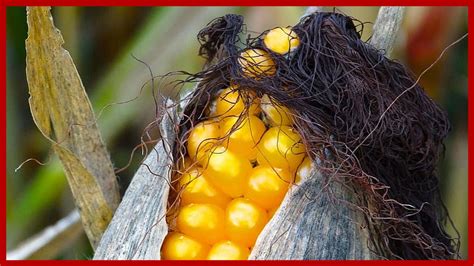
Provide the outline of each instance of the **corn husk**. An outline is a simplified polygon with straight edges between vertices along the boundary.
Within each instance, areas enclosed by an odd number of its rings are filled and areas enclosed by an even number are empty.
[[[361,213],[355,208],[352,188],[337,182],[328,182],[331,177],[318,172],[318,165],[315,166],[309,178],[291,188],[277,211],[260,234],[250,256],[254,260],[311,260],[374,259],[378,257],[370,250],[369,230]],[[185,107],[175,108],[163,118],[161,125],[162,139],[156,146],[136,173],[122,201],[96,250],[94,259],[108,260],[119,259],[136,259],[159,260],[161,245],[168,232],[166,221],[166,208],[170,188],[169,184],[171,177],[171,163],[170,152],[175,136],[173,129],[178,122],[179,114]],[[381,9],[374,31],[375,40],[370,43],[376,47],[389,51],[400,24],[403,8],[395,7],[386,7]],[[386,28],[379,25],[386,24]]]

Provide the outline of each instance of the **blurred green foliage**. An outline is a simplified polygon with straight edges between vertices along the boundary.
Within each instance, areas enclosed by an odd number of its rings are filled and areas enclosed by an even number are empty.
[[[295,24],[304,12],[304,7],[144,7],[139,8],[121,7],[56,7],[52,9],[56,25],[61,31],[65,40],[65,47],[72,55],[97,114],[100,114],[99,125],[116,168],[122,168],[129,161],[132,149],[139,143],[142,132],[155,116],[150,86],[146,84],[151,78],[146,66],[132,57],[145,61],[155,75],[162,75],[172,71],[181,70],[197,72],[204,62],[197,56],[198,48],[196,33],[213,19],[227,13],[235,13],[244,15],[249,32],[261,32],[269,28]],[[66,215],[75,206],[60,165],[54,156],[50,156],[49,145],[36,128],[32,120],[28,105],[28,92],[25,73],[25,48],[24,43],[27,33],[25,7],[7,7],[7,249],[13,249],[20,242]],[[428,79],[422,79],[422,84],[429,87],[428,91],[447,111],[453,124],[453,130],[446,144],[446,153],[440,168],[443,197],[453,220],[462,237],[462,255],[467,257],[467,38],[449,51]],[[423,24],[429,9],[420,7],[414,8],[410,7],[395,48],[394,57],[407,64],[418,74],[430,64],[417,61],[417,52],[410,54],[407,45],[410,39],[417,37],[417,27]],[[433,62],[444,47],[467,31],[467,8],[454,8],[449,30],[432,33],[442,45],[429,58],[429,63]],[[58,259],[86,259],[92,256],[90,246],[83,235],[73,247],[65,251]],[[377,7],[337,7],[340,11],[364,21],[373,22],[377,14]],[[118,175],[123,194],[143,155],[135,154],[129,167]],[[47,164],[42,166],[32,162],[25,163],[16,173],[16,168],[28,158],[34,158]],[[160,88],[164,94],[173,95],[171,88],[162,83]],[[371,24],[365,24],[363,39],[370,37]],[[115,104],[138,97],[135,101],[121,104]]]

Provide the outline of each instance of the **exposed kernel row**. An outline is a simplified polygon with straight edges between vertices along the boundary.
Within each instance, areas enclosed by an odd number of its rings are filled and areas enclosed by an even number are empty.
[[[207,113],[211,119],[202,121],[195,125],[189,133],[186,145],[187,157],[182,159],[179,164],[182,173],[179,178],[180,204],[172,230],[165,239],[161,251],[163,259],[190,259],[235,260],[247,259],[258,236],[280,205],[289,188],[294,182],[308,177],[312,161],[306,155],[306,150],[297,131],[293,127],[293,118],[290,110],[267,95],[260,98],[246,90],[244,95],[237,85],[232,85],[219,93]],[[268,53],[260,49],[251,49],[243,52],[239,61],[246,76],[256,78],[275,74],[276,68]],[[264,39],[264,44],[269,50],[278,54],[285,54],[295,49],[299,43],[297,36],[289,28],[276,28],[268,32]]]

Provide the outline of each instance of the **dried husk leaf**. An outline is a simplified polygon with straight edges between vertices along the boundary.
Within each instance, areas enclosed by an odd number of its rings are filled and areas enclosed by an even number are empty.
[[[328,181],[329,176],[321,174],[316,166],[309,178],[291,188],[277,211],[258,237],[249,259],[261,260],[353,260],[373,259],[374,254],[368,249],[369,237],[362,214],[352,207],[355,203],[352,197],[353,193],[350,188],[334,181]]]
[[[26,41],[26,70],[30,96],[29,100],[31,112],[34,120],[41,133],[52,143],[53,149],[59,157],[64,168],[77,206],[80,211],[82,222],[86,233],[93,247],[97,245],[110,220],[120,200],[118,186],[110,158],[105,146],[102,141],[91,105],[72,59],[67,51],[62,47],[64,41],[59,31],[54,25],[50,11],[50,7],[27,7],[28,37]]]
[[[167,207],[171,176],[172,157],[170,150],[175,139],[174,126],[177,120],[177,109],[174,108],[164,117],[160,125],[161,141],[153,148],[134,176],[121,202],[94,255],[95,260],[123,260],[127,259],[142,260],[156,260],[160,259],[161,244],[168,232],[168,227],[166,220]]]

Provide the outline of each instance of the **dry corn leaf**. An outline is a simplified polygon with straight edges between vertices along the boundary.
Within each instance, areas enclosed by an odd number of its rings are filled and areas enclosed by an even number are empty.
[[[64,42],[60,32],[54,25],[50,11],[50,7],[27,7],[28,37],[26,41],[27,65],[26,70],[30,96],[29,101],[33,118],[40,131],[52,144],[54,151],[58,154],[66,173],[77,206],[80,211],[83,225],[92,246],[96,247],[111,218],[119,202],[118,186],[111,161],[105,146],[102,141],[92,108],[72,59],[69,54],[62,46]]]

